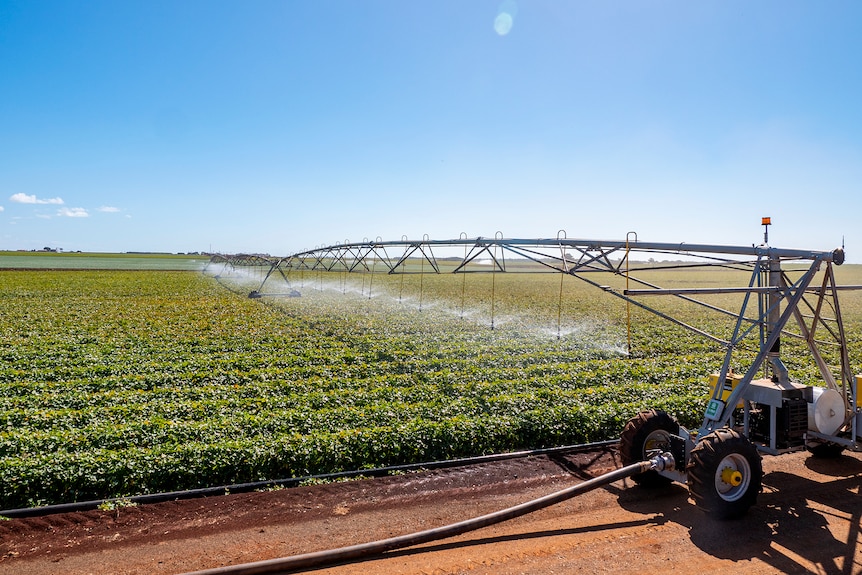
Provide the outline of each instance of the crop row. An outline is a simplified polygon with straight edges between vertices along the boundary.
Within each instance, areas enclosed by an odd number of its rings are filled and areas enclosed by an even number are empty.
[[[586,442],[615,435],[632,412],[651,406],[682,413],[701,407],[700,397],[663,397],[647,403],[606,402],[598,405],[555,406],[504,414],[460,415],[430,418],[419,414],[388,415],[390,425],[356,426],[347,429],[275,432],[271,429],[240,433],[213,424],[183,438],[182,429],[155,439],[151,445],[128,445],[122,448],[89,446],[85,449],[74,449],[74,437],[43,435],[34,443],[41,443],[41,451],[5,455],[0,466],[0,481],[6,487],[2,501],[4,508],[55,501],[70,501],[137,493],[165,491],[284,477],[297,477],[333,471],[442,459],[531,447]],[[130,427],[141,429],[173,426],[163,420]],[[253,421],[234,421],[253,428],[260,420],[245,418]],[[400,409],[395,403],[389,409]]]
[[[571,409],[618,403],[619,390],[612,386],[560,390],[549,388],[527,391],[495,391],[491,385],[452,391],[428,389],[402,393],[400,389],[381,389],[340,395],[334,398],[321,394],[312,394],[308,397],[278,400],[234,398],[171,402],[134,403],[130,400],[109,407],[76,409],[13,408],[5,410],[0,418],[0,425],[7,430],[0,438],[0,452],[8,455],[57,450],[82,451],[94,448],[122,449],[141,445],[204,440],[208,438],[235,438],[289,434],[294,433],[307,434],[319,429],[340,430],[391,425],[399,421],[416,420],[438,421],[460,416],[472,418],[504,416],[554,408]],[[625,392],[628,402],[646,404],[659,401],[664,394],[682,397],[701,394],[701,387],[684,382],[657,387],[651,384],[634,384]]]

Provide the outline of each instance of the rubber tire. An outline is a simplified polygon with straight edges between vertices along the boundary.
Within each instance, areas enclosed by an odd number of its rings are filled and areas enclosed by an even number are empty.
[[[845,448],[843,445],[831,442],[822,442],[824,443],[808,444],[806,445],[806,449],[811,453],[812,457],[820,459],[835,459],[841,456]]]
[[[763,473],[761,457],[756,448],[749,440],[738,432],[728,428],[721,428],[703,437],[691,451],[689,461],[686,467],[688,488],[698,508],[718,519],[733,519],[745,515],[749,508],[755,504],[757,496],[761,490]],[[742,483],[737,487],[720,480],[721,470],[729,466],[742,473]]]
[[[660,449],[665,451],[669,449],[668,435],[678,435],[680,430],[679,424],[674,418],[664,411],[654,409],[641,412],[636,416],[628,421],[621,433],[619,451],[623,467],[628,465],[646,460],[648,452],[656,449]],[[662,487],[672,483],[671,479],[661,475],[655,469],[634,475],[631,478],[640,486],[648,488]]]

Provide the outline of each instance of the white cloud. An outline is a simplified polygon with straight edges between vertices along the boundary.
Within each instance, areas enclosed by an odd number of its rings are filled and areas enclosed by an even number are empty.
[[[3,212],[5,208],[2,206],[0,206],[0,212]]]
[[[117,213],[121,211],[120,208],[109,206],[103,206],[98,208],[99,213],[100,212],[109,213]]]
[[[66,217],[72,217],[76,218],[81,217],[89,217],[89,214],[86,209],[82,208],[60,208],[57,213],[59,216]]]
[[[12,202],[28,204],[56,204],[61,205],[65,203],[60,197],[44,199],[37,198],[35,195],[30,195],[23,193],[16,193],[9,197]]]

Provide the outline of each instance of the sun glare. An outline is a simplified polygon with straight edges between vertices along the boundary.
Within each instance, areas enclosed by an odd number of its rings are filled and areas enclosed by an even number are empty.
[[[515,17],[517,13],[517,5],[514,0],[504,0],[499,6],[497,15],[494,21],[494,28],[497,34],[501,36],[507,35],[511,30],[513,26]]]
[[[512,27],[513,23],[513,19],[511,15],[505,12],[501,12],[503,13],[498,14],[494,22],[494,28],[498,35],[503,36],[507,35],[510,31]]]

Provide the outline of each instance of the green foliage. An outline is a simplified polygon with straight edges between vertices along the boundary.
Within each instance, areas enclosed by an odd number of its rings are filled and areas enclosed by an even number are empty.
[[[119,499],[115,499],[107,500],[98,505],[98,509],[104,511],[112,511],[132,507],[136,507],[138,504],[128,498],[121,498]]]
[[[561,296],[559,275],[497,275],[491,316],[490,276],[375,276],[372,289],[370,277],[293,277],[302,298],[247,299],[248,285],[232,282],[233,293],[209,276],[191,272],[65,271],[2,271],[0,283],[0,509],[291,477],[616,438],[628,418],[647,407],[664,408],[690,427],[699,423],[705,401],[707,375],[720,365],[721,351],[682,329],[638,314],[633,325],[633,356],[625,358],[625,305],[597,289],[567,283]],[[850,299],[851,325],[858,327],[859,302]]]
[[[42,252],[0,251],[0,269],[37,269],[92,270],[100,269],[109,270],[201,270],[210,258],[200,255],[189,255],[154,253],[122,253]]]

